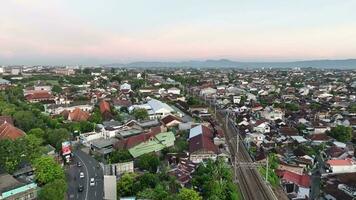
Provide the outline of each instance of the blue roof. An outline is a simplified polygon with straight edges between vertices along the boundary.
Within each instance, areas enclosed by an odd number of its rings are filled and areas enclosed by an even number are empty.
[[[35,189],[37,188],[37,184],[35,183],[31,183],[14,189],[12,190],[7,191],[2,193],[2,198],[6,198],[14,195],[20,193],[24,192],[31,189]]]
[[[190,130],[189,139],[190,139],[198,135],[202,134],[203,130],[202,129],[202,125],[197,125],[199,126],[196,126],[191,129]]]

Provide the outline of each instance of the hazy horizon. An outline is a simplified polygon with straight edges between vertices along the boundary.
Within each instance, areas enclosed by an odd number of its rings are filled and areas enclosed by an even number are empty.
[[[0,65],[34,64],[53,65],[61,65],[123,63],[142,61],[151,61],[174,62],[194,60],[223,59],[245,62],[276,62],[314,60],[335,60],[356,58],[356,14],[353,9],[356,5],[356,1],[309,0],[291,1],[280,0],[271,2],[229,0],[222,2],[211,0],[186,1],[182,0],[169,1],[157,0],[147,2],[142,0],[124,1],[108,0],[104,2],[79,0],[75,1],[61,0],[46,1],[42,0],[4,0],[0,9]]]

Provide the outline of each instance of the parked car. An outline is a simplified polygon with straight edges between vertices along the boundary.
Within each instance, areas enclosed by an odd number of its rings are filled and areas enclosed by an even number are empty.
[[[80,176],[79,174],[80,178],[84,178],[84,173],[82,172],[80,172]]]
[[[81,162],[77,162],[77,166],[80,167],[82,166]]]

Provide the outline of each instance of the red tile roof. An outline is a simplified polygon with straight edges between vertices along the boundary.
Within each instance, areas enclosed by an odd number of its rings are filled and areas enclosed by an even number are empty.
[[[52,94],[48,91],[37,91],[33,92],[25,96],[26,100],[45,100],[53,98]]]
[[[115,99],[117,100],[113,100],[114,105],[117,105],[123,107],[129,107],[133,104],[132,103],[130,100],[120,99]]]
[[[205,135],[203,130],[203,133],[189,139],[189,152],[192,153],[200,151],[205,151],[210,152],[217,153],[217,148],[213,142],[212,137],[209,137],[206,133]],[[203,127],[205,127],[204,125]]]
[[[172,121],[176,120],[180,122],[182,122],[181,119],[175,116],[171,115],[168,115],[164,117],[160,120],[165,124],[165,125],[172,122]]]
[[[26,133],[19,129],[13,126],[12,124],[8,123],[6,121],[0,125],[0,140],[5,139],[10,139],[14,140],[18,138],[22,137],[26,135]]]
[[[299,131],[295,128],[289,127],[282,127],[279,132],[283,135],[288,136],[295,136],[299,135],[298,132]]]
[[[338,159],[336,160],[328,160],[327,163],[328,164],[332,166],[348,166],[353,164],[352,160],[350,159],[340,160],[342,159]]]
[[[83,111],[79,108],[75,108],[71,113],[70,112],[68,118],[72,121],[85,121],[89,119],[90,115],[88,112]]]
[[[115,145],[115,148],[124,149],[129,149],[143,142],[148,140],[161,132],[161,128],[159,127],[152,127],[149,132],[144,133],[137,135],[132,136],[128,138],[121,140]]]
[[[0,124],[2,124],[6,121],[8,123],[9,123],[13,125],[13,120],[11,116],[0,116]]]
[[[283,176],[282,179],[286,181],[291,182],[299,186],[301,186],[307,188],[311,186],[311,180],[309,175],[304,175],[306,174],[300,175],[286,170],[286,171],[283,172]]]
[[[110,112],[111,108],[110,110],[110,104],[106,101],[102,100],[104,101],[101,101],[99,105],[100,111],[102,114],[106,112]]]
[[[329,136],[323,133],[319,134],[312,134],[309,138],[313,141],[327,141],[331,138]]]

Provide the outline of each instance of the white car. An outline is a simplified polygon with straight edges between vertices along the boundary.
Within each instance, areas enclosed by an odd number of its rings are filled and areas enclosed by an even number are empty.
[[[82,178],[84,178],[84,173],[82,172],[81,171],[79,177]]]
[[[94,178],[91,178],[90,181],[90,186],[95,186],[95,182]]]

